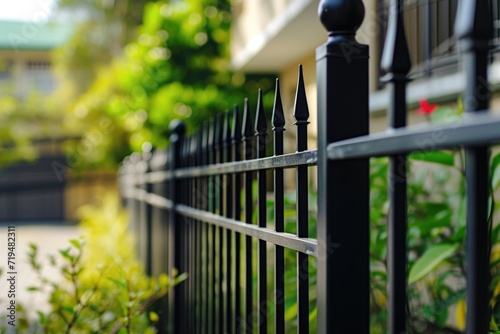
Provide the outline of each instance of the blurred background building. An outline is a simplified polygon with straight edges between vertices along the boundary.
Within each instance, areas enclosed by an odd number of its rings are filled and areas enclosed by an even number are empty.
[[[70,139],[68,135],[57,129],[49,134],[38,129],[46,124],[37,123],[36,117],[29,128],[21,128],[20,131],[31,131],[35,134],[31,142],[35,159],[23,157],[19,161],[0,169],[0,222],[60,222],[77,221],[77,208],[91,201],[94,196],[105,188],[111,189],[115,188],[114,173],[87,173],[83,176],[73,173],[69,167],[63,147],[64,142]],[[75,30],[76,23],[48,22],[35,25],[31,22],[15,21],[0,21],[0,95],[14,103],[23,103],[34,95],[45,97],[53,93],[58,87],[58,80],[54,72],[52,61],[52,52],[70,39]],[[3,155],[9,147],[2,147]]]
[[[286,106],[291,110],[295,91],[298,63],[303,65],[310,110],[316,109],[316,85],[315,48],[324,43],[327,37],[326,32],[317,18],[317,0],[234,0],[233,5],[233,19],[231,43],[232,66],[235,70],[247,72],[278,72],[281,82],[283,99]],[[408,94],[411,110],[415,110],[420,100],[425,99],[435,103],[456,103],[465,85],[456,43],[453,32],[458,0],[446,0],[442,1],[405,1],[405,25],[412,65]],[[389,2],[382,0],[364,0],[365,17],[356,37],[359,42],[370,45],[370,91],[371,133],[385,130],[387,123],[384,116],[388,103],[388,93],[380,80],[384,73],[380,68],[380,61],[387,25],[387,16],[389,12]],[[492,0],[491,5],[495,30],[491,45],[491,55],[490,80],[494,94],[493,105],[500,106],[500,0]],[[424,117],[409,112],[409,124],[425,121]],[[316,128],[315,112],[312,112],[310,131],[314,139]],[[292,124],[291,111],[289,114],[288,124]],[[356,51],[347,49],[346,53]]]

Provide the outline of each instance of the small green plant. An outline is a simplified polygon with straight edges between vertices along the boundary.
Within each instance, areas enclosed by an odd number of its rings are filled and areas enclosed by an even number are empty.
[[[37,310],[38,322],[30,327],[24,321],[17,330],[22,333],[157,333],[155,326],[160,317],[154,310],[154,304],[166,295],[168,290],[186,278],[185,273],[172,278],[162,273],[156,278],[147,277],[135,255],[132,240],[132,236],[128,230],[126,216],[120,209],[117,198],[104,198],[103,204],[99,206],[89,206],[82,209],[84,218],[81,224],[83,237],[78,239],[69,240],[68,247],[60,250],[58,256],[49,255],[49,263],[59,271],[62,279],[55,279],[44,275],[38,247],[34,244],[30,244],[29,262],[37,277],[33,285],[28,288],[29,291],[49,291],[49,299],[50,307],[48,311]]]

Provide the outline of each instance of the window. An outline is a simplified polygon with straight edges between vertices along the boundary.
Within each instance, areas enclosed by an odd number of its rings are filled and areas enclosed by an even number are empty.
[[[27,93],[31,91],[37,91],[41,93],[51,93],[55,89],[56,83],[55,79],[52,73],[52,67],[50,62],[46,61],[28,61],[26,64],[26,69],[23,75],[22,80],[22,84],[21,88],[23,92],[22,96],[26,96]]]

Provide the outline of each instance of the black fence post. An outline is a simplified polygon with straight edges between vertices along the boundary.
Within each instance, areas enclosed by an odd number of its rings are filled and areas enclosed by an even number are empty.
[[[177,269],[180,274],[186,269],[183,263],[183,250],[185,245],[182,244],[183,238],[183,233],[182,220],[181,216],[176,213],[175,208],[176,203],[180,202],[183,195],[180,185],[180,181],[174,178],[169,189],[169,199],[173,202],[173,207],[170,212],[169,223],[171,224],[173,235],[170,241],[173,245],[171,246],[172,253],[173,267]],[[182,283],[169,292],[173,294],[173,304],[170,308],[173,312],[171,320],[173,321],[173,333],[184,333],[186,324],[185,317],[185,292],[184,283]],[[183,143],[186,130],[186,124],[180,121],[175,120],[170,123],[170,128],[172,132],[170,139],[172,148],[170,157],[171,163],[170,169],[172,173],[181,166],[181,150]]]
[[[319,7],[319,16],[329,35],[328,41],[316,50],[318,99],[318,252],[317,286],[318,333],[369,333],[369,168],[368,159],[333,161],[327,159],[327,147],[330,143],[367,134],[368,130],[368,46],[357,43],[354,36],[364,17],[364,6],[360,0],[321,0]]]

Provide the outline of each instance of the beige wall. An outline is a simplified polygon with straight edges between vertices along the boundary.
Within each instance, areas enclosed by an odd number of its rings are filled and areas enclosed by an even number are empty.
[[[284,12],[286,6],[293,2],[293,0],[233,0],[233,5],[232,9],[233,17],[231,43],[231,53],[234,55],[244,48],[247,43],[258,34],[262,33],[270,22]]]
[[[277,51],[284,60],[275,71],[281,72],[285,76],[289,77],[286,73],[291,69],[295,69],[299,63],[314,62],[315,52],[316,47],[326,41],[327,37],[326,31],[322,27],[318,32],[316,25],[320,26],[316,9],[319,1],[301,0],[236,0],[233,5],[233,18],[231,40],[231,54],[233,58],[252,46],[266,48],[275,47],[275,43],[283,47]],[[383,32],[380,23],[377,18],[377,0],[365,0],[365,18],[357,34],[356,38],[359,42],[370,46],[370,72],[369,77],[371,90],[377,89],[379,73],[378,72],[379,55],[378,35]],[[274,27],[280,19],[287,17],[287,11],[292,12],[289,7],[298,7],[301,3],[306,9],[300,15],[306,16],[309,21],[294,20],[287,25],[298,25],[299,30],[309,32],[304,36],[296,34],[292,36],[287,35],[285,27],[280,28]],[[309,49],[302,58],[288,63],[287,54],[296,53],[298,48],[310,40],[314,40],[314,44],[307,44]],[[262,46],[254,41],[258,35],[264,40],[258,41],[265,44]],[[314,16],[308,14],[314,8]],[[267,69],[266,64],[261,64],[262,68]],[[315,76],[314,72],[308,71],[310,75]],[[313,4],[309,7],[307,3]]]

